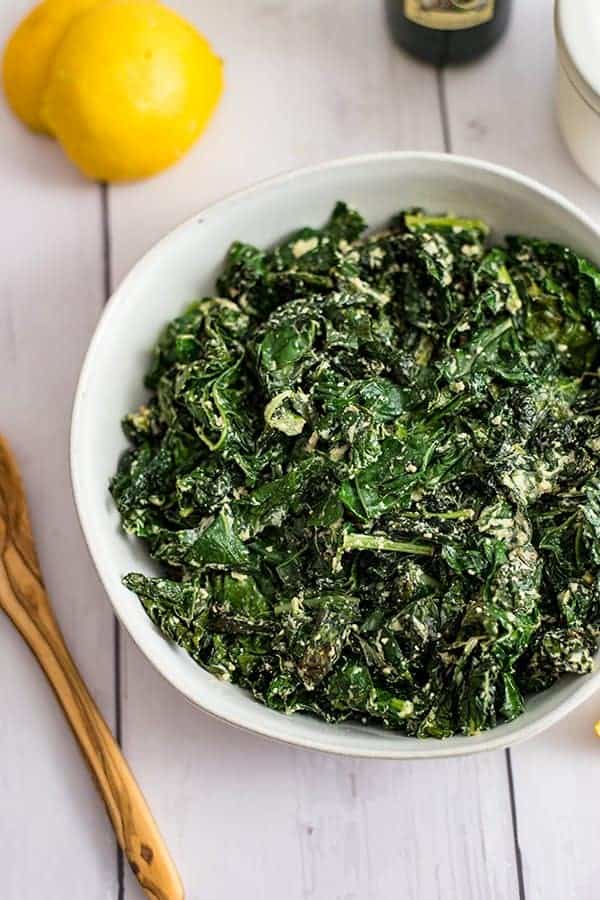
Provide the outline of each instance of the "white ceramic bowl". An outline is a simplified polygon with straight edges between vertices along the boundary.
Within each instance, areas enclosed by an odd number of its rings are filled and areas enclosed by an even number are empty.
[[[113,295],[96,330],[82,369],[73,412],[71,454],[72,476],[77,507],[89,548],[117,616],[155,668],[194,704],[228,722],[266,736],[305,747],[355,756],[390,758],[442,757],[505,747],[540,732],[588,697],[598,686],[600,671],[578,678],[567,678],[529,701],[522,717],[477,736],[419,740],[377,728],[350,724],[329,725],[303,714],[288,716],[263,707],[238,687],[220,681],[197,666],[184,652],[161,636],[135,597],[121,585],[121,576],[130,571],[157,572],[141,544],[127,537],[119,530],[119,518],[108,492],[108,483],[126,443],[120,428],[121,417],[144,399],[142,377],[148,365],[149,352],[163,326],[197,296],[213,294],[215,280],[230,242],[236,238],[267,246],[302,224],[321,225],[339,198],[357,207],[372,225],[382,225],[396,210],[415,205],[431,210],[481,217],[490,223],[497,238],[515,231],[565,242],[600,264],[600,233],[591,221],[558,194],[507,169],[468,159],[439,154],[397,152],[345,159],[284,175],[232,196],[198,214],[165,237],[140,260]]]

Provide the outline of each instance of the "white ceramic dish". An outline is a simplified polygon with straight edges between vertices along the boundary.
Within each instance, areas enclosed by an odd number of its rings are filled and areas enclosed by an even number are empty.
[[[521,718],[478,736],[422,741],[371,727],[348,724],[329,725],[305,715],[286,716],[263,707],[238,687],[220,681],[200,668],[179,648],[166,641],[148,619],[137,599],[120,584],[121,575],[132,570],[156,572],[142,545],[123,535],[107,487],[125,443],[119,419],[143,400],[142,380],[151,348],[165,323],[181,311],[190,300],[213,292],[215,279],[230,241],[240,239],[266,246],[302,224],[322,224],[338,198],[355,205],[373,226],[383,224],[390,215],[404,206],[419,205],[429,210],[479,216],[491,223],[496,236],[516,231],[565,242],[600,264],[600,233],[593,223],[562,197],[539,184],[509,170],[473,160],[437,154],[397,152],[346,159],[287,174],[234,195],[201,212],[165,237],[139,261],[115,292],[97,328],[84,363],[75,400],[71,440],[72,477],[77,507],[91,554],[118,617],[149,660],[190,702],[226,721],[265,736],[309,748],[355,756],[389,758],[432,758],[472,753],[507,746],[542,731],[590,695],[600,683],[600,670],[586,677],[567,679],[529,701]]]

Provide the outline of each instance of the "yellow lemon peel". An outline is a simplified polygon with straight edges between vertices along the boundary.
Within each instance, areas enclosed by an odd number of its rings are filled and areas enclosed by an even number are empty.
[[[29,12],[14,31],[6,45],[3,60],[3,78],[4,90],[9,104],[15,115],[36,132],[48,130],[40,118],[41,99],[46,86],[49,66],[58,45],[70,23],[80,14],[100,0],[45,0]]]
[[[154,0],[110,0],[95,7],[74,21],[58,47],[52,62],[42,107],[42,117],[74,163],[90,178],[109,181],[134,179],[154,174],[178,160],[199,137],[222,91],[222,65],[204,38],[186,21]]]
[[[217,103],[223,87],[222,63],[205,39],[190,23],[156,0],[46,0],[27,17],[10,40],[4,58],[4,86],[13,110],[33,128],[51,133],[78,168],[89,178],[106,181],[122,181],[150,176],[177,161],[199,137]],[[36,47],[42,49],[29,82],[18,74],[30,64],[31,44],[26,47],[27,35],[38,34]]]

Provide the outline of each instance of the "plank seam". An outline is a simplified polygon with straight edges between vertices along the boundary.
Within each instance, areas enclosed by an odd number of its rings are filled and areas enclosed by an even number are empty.
[[[107,183],[100,183],[101,218],[103,291],[105,304],[110,297],[112,288],[112,266],[109,201],[109,191]],[[115,737],[119,747],[122,747],[122,683],[121,660],[121,636],[120,625],[117,618],[113,613],[113,635],[114,679],[113,683],[115,716]],[[116,850],[117,876],[117,900],[124,900],[125,896],[124,869],[124,858],[122,850],[117,844]]]
[[[518,890],[519,900],[526,900],[523,865],[523,858],[519,838],[514,782],[511,752],[509,748],[506,748],[505,753],[507,772],[512,825],[514,844],[517,876],[518,882]]]
[[[449,121],[445,73],[445,69],[443,65],[436,68],[436,81],[441,122],[444,151],[448,153],[452,153],[451,139]]]

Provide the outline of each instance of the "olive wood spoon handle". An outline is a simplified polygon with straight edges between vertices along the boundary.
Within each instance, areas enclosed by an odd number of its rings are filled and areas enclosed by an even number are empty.
[[[119,843],[147,897],[153,900],[183,900],[184,892],[179,876],[143,796],[119,748],[83,682],[67,649],[44,588],[35,550],[25,496],[17,465],[6,441],[0,435],[0,607],[5,611],[29,646],[43,669],[59,701],[97,784]]]

